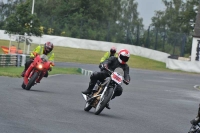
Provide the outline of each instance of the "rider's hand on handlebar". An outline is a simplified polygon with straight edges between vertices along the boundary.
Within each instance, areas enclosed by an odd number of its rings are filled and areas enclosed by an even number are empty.
[[[108,65],[107,64],[103,64],[103,67],[106,69],[108,69]]]

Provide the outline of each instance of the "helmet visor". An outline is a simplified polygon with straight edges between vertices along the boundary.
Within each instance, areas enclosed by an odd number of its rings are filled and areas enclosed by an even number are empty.
[[[120,54],[120,58],[123,62],[127,62],[129,59],[129,57],[121,55]]]
[[[52,49],[50,47],[46,47],[45,49],[47,52],[51,52]]]

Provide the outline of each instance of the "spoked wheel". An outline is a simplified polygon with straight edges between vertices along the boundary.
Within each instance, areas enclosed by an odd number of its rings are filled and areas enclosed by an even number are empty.
[[[92,107],[88,102],[86,102],[84,110],[88,112]]]
[[[200,133],[200,127],[196,125],[197,126],[193,125],[192,125],[188,133]]]
[[[95,111],[95,115],[99,115],[105,107],[106,105],[110,100],[113,93],[113,88],[109,88],[105,93],[104,95],[100,100],[96,107]]]

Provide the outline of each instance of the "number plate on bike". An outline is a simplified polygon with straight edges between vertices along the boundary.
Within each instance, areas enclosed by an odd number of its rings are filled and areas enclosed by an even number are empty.
[[[119,84],[122,83],[123,77],[117,73],[115,71],[111,76],[112,80]]]

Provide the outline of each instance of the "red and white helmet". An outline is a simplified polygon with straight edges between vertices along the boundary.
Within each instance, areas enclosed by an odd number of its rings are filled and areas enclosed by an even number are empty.
[[[54,47],[52,42],[46,42],[44,45],[44,50],[46,54],[47,52],[47,54],[51,52],[52,51]]]
[[[125,49],[123,49],[119,51],[118,56],[118,60],[121,64],[125,64],[129,59],[130,55],[129,51]]]

